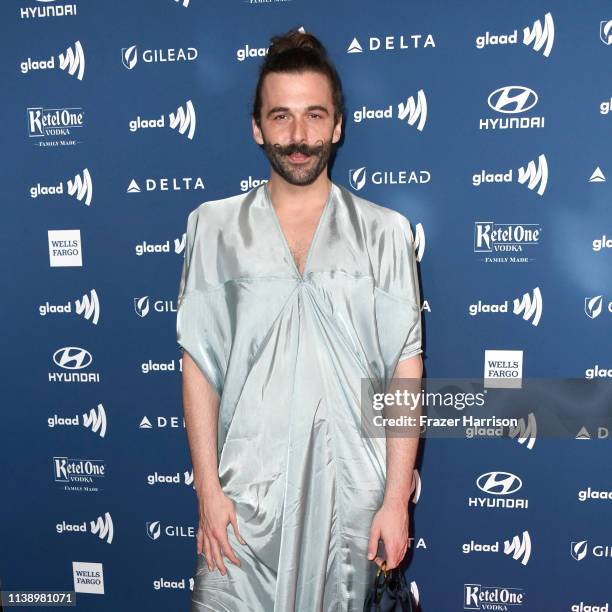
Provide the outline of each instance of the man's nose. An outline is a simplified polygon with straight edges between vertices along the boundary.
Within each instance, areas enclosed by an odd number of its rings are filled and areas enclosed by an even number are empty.
[[[301,118],[296,118],[292,124],[292,134],[291,134],[293,142],[300,143],[306,140],[306,127],[304,122]]]

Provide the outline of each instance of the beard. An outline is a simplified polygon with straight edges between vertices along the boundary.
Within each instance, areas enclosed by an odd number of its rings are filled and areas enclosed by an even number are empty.
[[[272,144],[263,137],[264,143],[262,147],[273,169],[285,180],[292,185],[303,186],[312,184],[325,168],[328,163],[332,150],[332,141],[319,141],[315,146],[310,146],[304,143],[296,143],[284,146],[277,144]],[[311,157],[307,162],[300,164],[294,164],[287,158],[294,153],[300,153]]]

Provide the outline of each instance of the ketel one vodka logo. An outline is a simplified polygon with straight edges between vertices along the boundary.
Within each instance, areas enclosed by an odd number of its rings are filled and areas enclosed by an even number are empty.
[[[524,167],[519,167],[516,172],[511,168],[504,172],[488,172],[483,169],[479,173],[472,176],[472,184],[476,187],[487,184],[513,183],[515,174],[517,182],[524,185],[530,190],[535,191],[538,195],[543,196],[548,182],[548,167],[545,155],[541,154],[536,161],[532,160]]]
[[[181,48],[153,49],[146,49],[139,53],[136,45],[121,49],[121,57],[124,67],[130,70],[137,65],[139,58],[145,63],[162,63],[177,62],[194,61],[198,56],[198,51],[195,47]]]
[[[45,317],[50,314],[73,314],[80,315],[85,319],[97,326],[100,314],[100,306],[98,296],[96,290],[92,289],[89,294],[84,294],[81,299],[76,299],[74,301],[69,301],[64,304],[51,304],[48,301],[38,307],[40,317]]]
[[[90,352],[81,347],[67,346],[56,350],[53,354],[53,361],[60,371],[48,373],[49,382],[79,382],[83,383],[100,382],[100,374],[97,372],[83,372],[93,363],[93,358]]]
[[[55,482],[64,484],[64,490],[71,491],[77,491],[98,492],[100,489],[97,481],[105,477],[106,473],[106,466],[103,460],[88,459],[61,457],[53,457],[53,464],[54,478]]]
[[[86,412],[81,415],[77,415],[66,417],[61,417],[55,414],[47,419],[47,423],[50,428],[69,426],[70,427],[81,426],[104,438],[107,430],[107,416],[103,404],[99,403],[96,408],[92,408],[89,412]]]
[[[353,121],[358,124],[366,120],[398,118],[401,122],[406,122],[411,126],[416,126],[417,130],[422,131],[425,125],[427,118],[427,101],[425,93],[422,89],[417,92],[416,98],[413,96],[408,97],[405,103],[401,102],[395,107],[391,104],[384,108],[369,108],[364,106],[360,109],[353,112]]]
[[[195,537],[195,529],[193,526],[173,525],[162,525],[161,521],[152,521],[146,523],[146,533],[149,538],[153,540],[157,540],[163,535],[170,537],[187,537],[191,538]]]
[[[76,76],[77,80],[82,80],[84,75],[85,67],[85,55],[81,44],[78,40],[74,43],[74,47],[68,47],[65,52],[61,53],[57,56],[53,55],[48,58],[42,59],[34,59],[30,57],[20,63],[20,70],[24,75],[32,71],[53,69],[58,68],[67,72],[72,76]]]
[[[530,536],[528,531],[523,531],[522,535],[516,535],[510,540],[504,540],[503,553],[518,561],[523,565],[527,565],[531,556],[532,546]],[[462,551],[464,554],[481,553],[500,553],[500,541],[490,544],[486,544],[478,543],[473,540],[462,545]]]
[[[544,57],[549,57],[551,51],[554,43],[555,29],[552,15],[549,12],[544,15],[543,25],[539,19],[533,22],[531,27],[524,27],[522,33],[522,40],[523,44],[530,47],[537,52],[541,52]],[[517,28],[509,33],[494,34],[488,31],[481,35],[476,37],[475,45],[478,49],[482,49],[488,46],[501,46],[517,44],[519,40]]]
[[[192,101],[188,100],[184,106],[179,106],[176,112],[170,112],[167,116],[162,114],[157,118],[141,118],[139,115],[136,119],[129,121],[129,130],[135,132],[142,129],[155,128],[165,128],[167,124],[171,129],[176,130],[181,134],[187,134],[187,138],[191,140],[194,136],[196,125],[196,116],[194,107]]]
[[[74,135],[74,129],[85,127],[84,110],[78,107],[58,108],[27,107],[27,115],[28,137],[39,139],[33,144],[40,146],[76,145],[78,141],[64,138]]]
[[[107,512],[102,516],[98,516],[96,520],[86,521],[79,523],[68,523],[65,521],[56,524],[56,530],[58,534],[71,533],[85,533],[89,532],[94,535],[96,535],[102,540],[111,545],[114,535],[114,528],[111,514]]]
[[[538,104],[538,95],[533,89],[520,85],[509,85],[498,88],[491,92],[487,98],[488,107],[501,115],[479,119],[479,130],[544,128],[545,116],[525,115]]]
[[[527,509],[529,504],[527,498],[519,498],[512,496],[522,488],[522,480],[517,476],[508,472],[494,471],[481,474],[475,481],[478,488],[486,496],[476,496],[468,498],[468,507],[479,508],[484,507],[491,508]]]
[[[139,256],[150,254],[171,253],[171,247],[170,240],[167,240],[162,243],[149,243],[145,241],[135,246],[136,255]],[[183,253],[186,245],[186,232],[184,232],[180,238],[175,238],[173,241],[173,245],[174,253],[179,254]]]
[[[148,315],[151,311],[151,304],[152,306],[152,311],[159,313],[176,313],[177,311],[176,306],[173,300],[157,300],[151,301],[148,295],[138,298],[134,298],[134,308],[137,315],[142,318]]]
[[[483,254],[481,261],[497,263],[526,263],[534,259],[527,257],[525,251],[538,246],[542,229],[539,224],[528,224],[496,223],[492,221],[476,221],[474,225],[474,252]]]
[[[30,197],[35,199],[44,196],[56,196],[69,195],[88,206],[91,204],[93,193],[93,182],[89,170],[85,167],[81,174],[76,174],[73,179],[69,179],[56,185],[44,185],[39,183],[29,188]]]
[[[491,586],[484,586],[480,584],[464,584],[464,600],[463,604],[465,610],[516,610],[515,606],[522,606],[525,601],[525,593],[523,589],[519,588]]]
[[[542,316],[543,304],[541,293],[539,287],[534,287],[532,294],[526,293],[520,298],[513,299],[513,315],[522,316],[523,320],[528,321],[534,326],[538,325]],[[498,304],[483,303],[481,299],[478,302],[470,305],[468,309],[470,316],[476,316],[481,314],[494,313],[509,313],[509,301],[507,300]]]

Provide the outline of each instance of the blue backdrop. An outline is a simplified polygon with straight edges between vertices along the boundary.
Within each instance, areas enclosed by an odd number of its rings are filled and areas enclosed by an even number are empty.
[[[300,25],[323,40],[343,79],[347,108],[344,142],[333,165],[332,178],[370,200],[401,211],[410,219],[417,237],[424,309],[426,372],[429,377],[599,378],[612,376],[610,333],[612,329],[612,194],[605,177],[611,173],[612,11],[608,2],[501,2],[254,0],[8,1],[0,4],[2,96],[3,298],[4,356],[0,577],[4,589],[76,590],[80,610],[188,610],[195,558],[196,504],[181,406],[179,349],[175,339],[176,302],[187,214],[202,202],[248,190],[268,176],[267,161],[251,138],[249,113],[258,67],[272,35]],[[566,440],[426,440],[418,466],[418,488],[413,498],[412,551],[407,576],[424,612],[460,610],[607,610],[611,600],[612,546],[609,439],[602,430]]]

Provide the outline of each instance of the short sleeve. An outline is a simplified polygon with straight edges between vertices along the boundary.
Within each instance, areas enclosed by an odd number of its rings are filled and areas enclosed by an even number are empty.
[[[400,224],[402,231],[403,237],[397,249],[398,265],[398,273],[403,277],[398,280],[398,285],[401,289],[402,296],[412,305],[412,315],[409,321],[408,330],[400,356],[399,361],[410,358],[422,352],[422,338],[421,305],[415,247],[414,236],[408,220],[402,216]]]
[[[208,381],[221,397],[223,382],[223,369],[221,365],[223,352],[222,335],[218,318],[216,314],[217,309],[214,296],[211,298],[206,288],[206,281],[204,277],[206,250],[200,224],[202,223],[199,209],[195,209],[188,216],[185,240],[184,259],[180,278],[177,302],[176,339],[182,350],[187,351]]]

